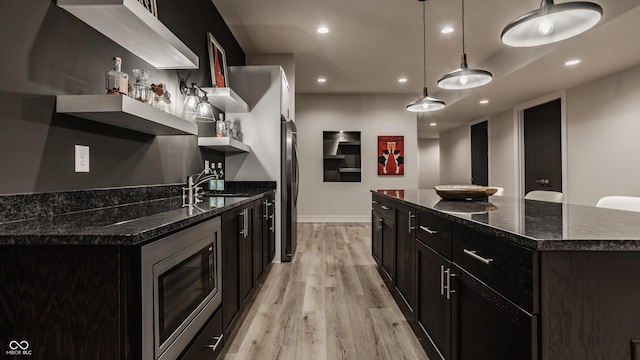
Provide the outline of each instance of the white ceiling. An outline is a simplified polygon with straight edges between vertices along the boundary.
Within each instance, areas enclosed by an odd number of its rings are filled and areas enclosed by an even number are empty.
[[[459,67],[462,50],[461,0],[428,0],[426,4],[427,84],[431,96],[444,100],[448,104],[444,110],[418,115],[419,137],[432,137],[445,130],[498,113],[546,95],[584,83],[640,63],[640,0],[595,0],[604,10],[604,17],[597,26],[586,33],[559,43],[533,48],[511,48],[501,43],[500,34],[504,26],[513,19],[540,6],[540,0],[465,0],[465,44],[469,67],[492,71],[494,82],[480,88],[458,91],[442,90],[435,85],[439,77]],[[212,0],[246,54],[295,54],[296,93],[405,93],[420,97],[423,85],[422,1],[412,0]],[[583,63],[571,68],[564,67],[565,60],[580,58]],[[440,34],[441,28],[448,25],[456,29],[452,34]],[[316,27],[326,25],[331,31],[327,34],[317,34]],[[321,75],[328,81],[322,85],[316,81]],[[397,81],[401,77],[408,77],[408,82],[402,84]],[[480,105],[480,99],[488,99],[490,104]],[[437,127],[428,126],[436,121]]]

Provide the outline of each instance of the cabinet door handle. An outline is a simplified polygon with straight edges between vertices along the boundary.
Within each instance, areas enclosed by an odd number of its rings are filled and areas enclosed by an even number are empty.
[[[452,292],[453,294],[456,291],[451,288],[451,278],[456,276],[456,275],[452,273],[450,268],[449,268],[445,271],[446,273],[446,282],[447,296],[447,300],[450,300]]]
[[[374,200],[372,200],[372,204],[377,204],[378,202]]]
[[[409,211],[408,216],[409,214],[408,229],[408,233],[411,234],[415,228],[416,227],[412,226],[413,224],[413,218],[414,220],[416,216],[412,214],[412,211]]]
[[[439,232],[435,230],[431,230],[430,228],[424,226],[420,226],[420,229],[430,234],[434,235],[438,233]]]
[[[389,210],[389,207],[382,205],[381,204],[381,208],[385,210]]]
[[[440,273],[441,285],[440,283],[441,296],[444,296],[445,286],[445,278],[444,280],[445,274],[445,269],[444,265],[441,265],[441,275]]]
[[[211,352],[215,352],[217,347],[218,347],[222,340],[224,335],[222,334],[218,337],[213,337],[209,339],[215,341],[215,344],[208,344],[204,346],[207,348],[211,348]]]
[[[486,265],[491,265],[494,260],[493,259],[485,258],[479,255],[477,255],[476,251],[472,251],[465,249],[463,249],[463,253],[473,258],[474,259],[479,261],[485,264]]]
[[[273,214],[268,217],[271,219],[271,226],[269,230],[273,232],[275,231],[275,215]]]

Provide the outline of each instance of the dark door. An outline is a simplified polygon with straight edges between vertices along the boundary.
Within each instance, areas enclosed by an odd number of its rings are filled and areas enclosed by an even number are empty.
[[[447,299],[447,291],[445,282],[449,281],[447,275],[452,263],[437,253],[420,241],[416,241],[416,267],[416,286],[417,290],[416,313],[416,318],[420,336],[426,344],[427,353],[430,359],[451,359],[451,293]]]
[[[488,121],[485,121],[471,126],[471,153],[472,175],[472,184],[488,186]]]
[[[399,207],[396,215],[397,219],[396,228],[396,274],[395,278],[396,282],[396,288],[402,297],[409,313],[405,312],[409,320],[413,320],[415,290],[414,275],[415,270],[414,266],[415,260],[415,226],[414,228],[415,211],[409,208]]]
[[[240,287],[242,299],[243,302],[247,300],[254,286],[253,258],[254,250],[253,231],[254,207],[252,203],[249,203],[244,209],[244,215],[240,215],[240,223],[241,231],[239,240],[240,244]]]
[[[384,225],[382,216],[373,210],[372,215],[372,251],[372,255],[375,261],[380,265],[382,260],[382,233]]]
[[[532,360],[532,335],[534,331],[536,322],[534,317],[530,315],[457,266],[454,266],[454,288],[452,310],[452,359],[461,360],[494,360],[499,359],[522,360]]]
[[[238,214],[239,210],[231,210],[221,214],[222,238],[221,250],[222,264],[222,281],[223,297],[222,301],[224,333],[229,334],[235,323],[238,315],[241,309],[240,294],[240,274],[240,264],[238,260],[240,257],[240,222]]]
[[[561,101],[559,99],[524,110],[524,151],[525,173],[525,194],[533,190],[548,190],[562,192],[561,123]]]
[[[267,201],[265,197],[265,199],[254,201],[254,206],[253,228],[253,262],[254,284],[258,284],[258,279],[262,276],[264,269],[264,258],[263,260],[264,251],[263,247],[264,243],[263,239],[266,234],[264,231],[264,227],[265,219],[268,217],[266,205]]]

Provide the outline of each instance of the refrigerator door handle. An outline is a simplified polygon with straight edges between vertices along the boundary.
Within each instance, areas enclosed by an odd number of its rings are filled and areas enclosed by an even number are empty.
[[[297,145],[295,142],[293,145],[293,150],[295,161],[295,175],[296,187],[294,195],[294,203],[297,204],[299,189],[299,165],[297,153]]]

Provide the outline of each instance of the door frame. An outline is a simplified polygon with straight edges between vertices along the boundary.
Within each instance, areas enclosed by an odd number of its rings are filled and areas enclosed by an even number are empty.
[[[560,99],[561,107],[561,150],[562,172],[562,191],[564,195],[564,202],[568,202],[569,197],[567,173],[567,140],[566,91],[560,91],[548,95],[514,107],[514,114],[517,144],[516,168],[516,193],[524,198],[525,180],[525,168],[524,163],[525,159],[524,148],[524,110],[558,99]]]

